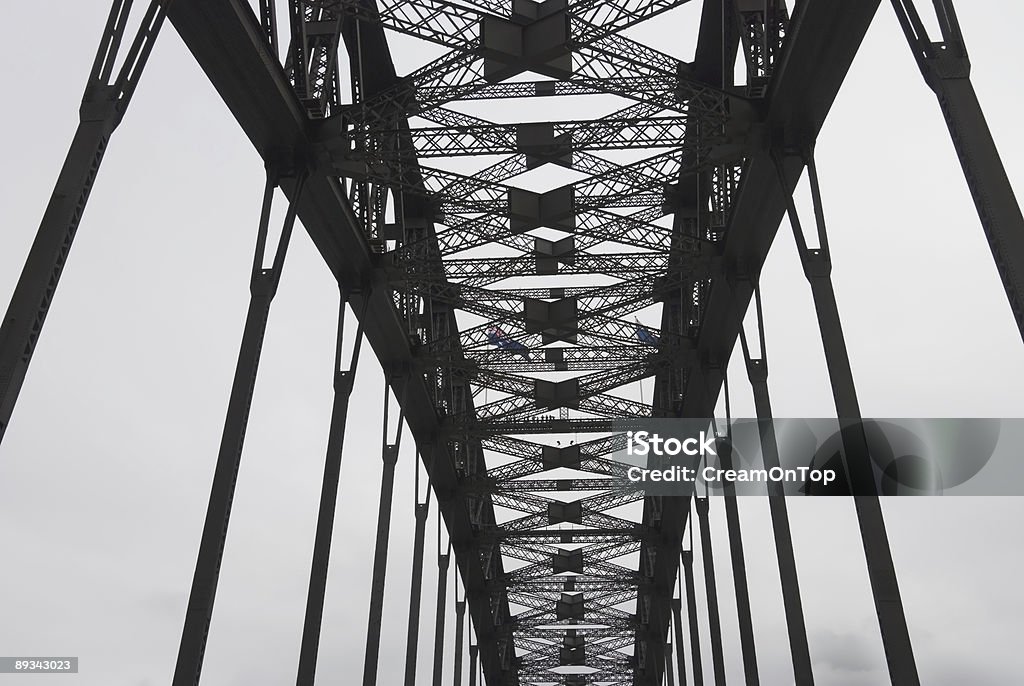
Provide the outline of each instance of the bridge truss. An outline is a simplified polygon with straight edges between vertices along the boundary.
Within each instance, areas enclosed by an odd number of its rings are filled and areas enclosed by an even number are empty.
[[[300,220],[339,283],[342,306],[358,316],[357,350],[343,356],[341,319],[333,412],[297,682],[313,684],[347,411],[361,341],[372,346],[398,404],[385,400],[381,492],[363,684],[376,684],[396,459],[403,425],[409,427],[447,529],[466,600],[458,602],[456,683],[462,683],[463,611],[472,617],[471,684],[479,662],[486,684],[660,684],[675,671],[704,683],[695,622],[693,556],[682,544],[692,511],[701,530],[715,683],[725,682],[706,498],[661,498],[609,487],[624,467],[608,457],[624,443],[614,428],[643,417],[713,417],[737,339],[746,363],[760,419],[772,418],[763,340],[747,340],[741,321],[752,302],[760,324],[758,275],[782,219],[788,213],[814,299],[839,418],[858,419],[860,412],[830,277],[830,259],[813,144],[879,2],[828,0],[704,0],[694,60],[686,63],[626,36],[643,22],[658,22],[687,0],[258,0],[153,0],[136,35],[124,45],[132,0],[115,1],[84,100],[79,128],[0,334],[0,440],[8,422],[110,135],[123,116],[163,21],[169,18],[267,165],[267,185],[252,274],[250,303],[173,684],[198,684],[262,341],[293,227]],[[926,80],[939,98],[1018,325],[1023,328],[1024,223],[970,84],[967,53],[950,0],[935,0],[942,40],[930,38],[912,2],[892,2]],[[892,683],[919,683],[878,497],[854,497]],[[769,497],[795,682],[813,684],[785,499],[777,492]],[[735,501],[726,503],[746,683],[759,682]],[[441,55],[403,76],[395,70],[389,35],[430,43]],[[860,494],[876,490],[862,432],[843,435],[850,461],[847,478]],[[414,683],[420,589],[414,573],[406,680]],[[270,244],[274,190],[282,189],[289,205],[277,246]],[[601,102],[580,115],[558,119],[532,115],[578,102]],[[791,194],[805,169],[811,183],[812,206],[801,209]],[[426,504],[417,507],[415,555],[422,573]],[[529,179],[553,171],[571,182],[531,191]],[[673,589],[685,579],[689,626]],[[438,636],[447,602],[444,582],[438,588]],[[647,401],[632,396],[644,379],[654,391]],[[771,431],[762,436],[767,460],[774,454]],[[746,72],[741,86],[733,78],[737,58]]]

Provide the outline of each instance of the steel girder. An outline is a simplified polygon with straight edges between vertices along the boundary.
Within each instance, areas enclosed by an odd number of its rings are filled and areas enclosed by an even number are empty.
[[[313,157],[312,125],[290,82],[270,51],[265,33],[247,3],[241,0],[183,0],[175,3],[168,17],[258,152],[269,162],[283,154]],[[342,288],[351,294],[350,301],[355,312],[365,312],[362,323],[366,337],[383,367],[392,372],[407,372],[415,367],[410,340],[386,289],[373,287],[380,279],[368,241],[346,197],[345,190],[336,176],[311,175],[297,206],[300,220]],[[431,479],[454,546],[478,636],[481,661],[487,674],[500,673],[487,600],[488,593],[474,538],[469,510],[456,497],[457,479],[452,459],[431,460]],[[404,392],[405,418],[422,451],[434,449],[439,427],[430,391],[422,375],[410,374]],[[485,519],[494,517],[486,507],[477,514]],[[285,194],[290,196],[294,189],[285,184]]]
[[[599,31],[560,6],[538,18],[483,16],[477,33],[461,6],[409,4],[418,21],[361,5],[349,5],[370,27],[379,25],[445,44],[453,50],[399,83],[362,91],[366,98],[324,124],[318,136],[318,160],[358,184],[385,186],[397,196],[391,224],[366,192],[359,196],[366,229],[386,257],[396,308],[408,314],[456,310],[484,318],[486,323],[461,330],[415,329],[427,359],[448,376],[450,386],[440,383],[443,436],[455,455],[487,448],[488,440],[509,435],[607,431],[615,421],[671,412],[665,404],[646,405],[608,392],[677,365],[687,355],[686,332],[625,322],[624,317],[663,300],[695,278],[707,280],[719,236],[685,236],[654,221],[686,207],[687,177],[712,170],[716,177],[735,179],[723,171],[743,158],[751,112],[741,99],[693,80],[687,66],[615,34],[613,22]],[[471,512],[488,503],[517,515],[479,528],[481,536],[499,541],[481,553],[486,575],[502,586],[514,615],[493,614],[504,633],[503,672],[488,676],[489,683],[592,682],[658,683],[663,670],[651,621],[654,616],[647,582],[654,557],[640,542],[657,521],[640,522],[609,513],[644,497],[636,492],[611,489],[600,479],[519,480],[537,466],[588,471],[576,446],[554,447],[548,442],[519,440],[528,453],[499,479],[463,476],[461,493]],[[668,80],[669,90],[590,123],[498,124],[467,116],[444,105],[489,89],[489,84],[530,69],[558,78],[535,86],[536,95],[560,96],[558,85],[582,75],[599,92],[622,95],[617,79],[630,75]],[[565,357],[574,357],[576,371],[598,370],[561,381],[522,376],[523,369],[484,355],[468,361],[464,354],[492,346],[523,359],[543,353],[558,371],[568,371]],[[583,180],[542,193],[528,192],[505,182],[528,169],[552,163],[586,174]],[[421,165],[420,158],[442,155],[511,155],[471,177]],[[595,273],[617,278],[614,284],[533,289],[509,287],[505,280],[548,275],[569,276]],[[641,363],[612,370],[577,352],[595,343],[631,350]],[[587,151],[619,148],[627,140],[633,149],[671,147],[636,162],[620,165]],[[582,543],[581,549],[543,547],[512,534],[543,531],[556,524],[570,526],[559,535],[561,543]],[[455,257],[469,250],[498,243],[521,254],[502,262]],[[528,31],[546,25],[548,15],[571,28],[555,28],[555,48],[530,46]],[[521,571],[493,574],[502,559],[526,561],[548,582],[540,586]],[[605,550],[639,555],[638,568],[625,576],[623,566],[600,564]],[[495,29],[514,33],[522,26],[524,56],[492,39]],[[596,624],[617,634],[589,642],[575,627]],[[612,547],[575,540],[575,531],[601,530]],[[470,405],[456,390],[504,396],[483,405]],[[598,249],[603,244],[640,249],[616,260]],[[565,502],[544,493],[596,490],[596,494]],[[417,129],[409,125],[414,115],[447,128]],[[569,235],[556,241],[531,232],[542,227]],[[547,630],[547,640],[535,641],[526,633]],[[602,594],[594,583],[609,583],[617,590]],[[410,218],[405,211],[410,201],[417,209]],[[614,211],[637,208],[625,217]]]
[[[565,550],[543,543],[556,501],[535,494],[549,489],[598,487],[597,480],[543,481],[530,490],[515,479],[550,467],[546,445],[505,436],[610,430],[612,418],[649,415],[651,408],[603,392],[608,385],[658,373],[655,408],[685,416],[710,416],[749,292],[735,286],[759,270],[785,207],[765,154],[734,145],[722,125],[732,121],[723,91],[707,85],[715,69],[704,23],[695,63],[687,66],[625,39],[614,32],[680,2],[576,3],[566,41],[519,64],[480,65],[497,50],[482,37],[485,25],[508,8],[478,3],[475,9],[456,3],[309,3],[320,10],[360,17],[362,58],[373,61],[374,73],[355,83],[363,104],[315,125],[308,116],[336,112],[321,57],[288,78],[270,50],[267,31],[242,0],[178,0],[169,17],[261,155],[270,162],[285,154],[315,169],[298,204],[299,217],[358,312],[363,310],[366,335],[387,373],[403,378],[405,415],[422,451],[445,456],[427,463],[466,586],[488,684],[550,681],[553,667],[575,664],[584,645],[601,665],[596,673],[565,682],[657,683],[662,673],[671,593],[685,518],[685,501],[646,502],[640,523],[604,514],[637,496],[608,491],[574,502],[572,541],[586,544],[587,560],[573,579],[539,585],[502,572],[501,556],[532,560],[562,556],[573,573],[578,565]],[[493,262],[452,261],[454,271],[476,281],[452,290],[441,259],[477,246],[500,243],[527,255],[538,248],[523,236],[536,226],[564,223],[572,214],[582,272],[625,276],[591,248],[606,240],[661,253],[656,257],[633,256],[634,276],[646,260],[682,273],[662,290],[690,289],[691,317],[644,329],[674,354],[633,344],[628,323],[615,318],[655,302],[659,282],[572,294],[524,291],[484,297],[480,290],[502,277],[539,274],[536,264],[493,272]],[[794,47],[760,54],[760,62],[782,55],[760,109],[768,132],[800,143],[813,140],[878,2],[804,1],[785,34]],[[570,339],[576,343],[544,361],[561,370],[603,369],[579,347],[594,342],[637,361],[636,371],[606,378],[606,384],[531,408],[512,401],[488,411],[493,420],[481,422],[467,393],[494,384],[508,393],[511,374],[532,370],[486,350],[486,328],[458,332],[451,309],[480,307],[489,301],[492,308],[478,312],[503,328],[522,318],[527,349]],[[650,110],[636,121],[564,126],[538,146],[522,145],[523,129],[478,122],[445,123],[444,104],[455,99],[547,96],[598,91],[638,99]],[[535,164],[555,161],[591,175],[562,216],[515,215],[514,188],[501,183]],[[446,44],[451,52],[401,81],[393,72],[383,26]],[[510,161],[468,178],[407,163],[418,144],[431,154],[464,149],[512,154]],[[690,172],[715,178],[707,235],[691,234],[673,186]],[[384,220],[382,196],[389,190],[416,198],[419,234],[405,230],[393,249],[401,278],[376,255],[395,235]],[[599,138],[655,145],[662,134],[673,134],[678,151],[627,166],[608,163],[584,151],[602,149]],[[511,311],[510,303],[564,301],[588,294],[598,299],[592,310],[532,317]],[[481,469],[466,471],[467,457],[501,443],[521,456],[501,477]],[[681,391],[679,404],[664,403],[666,375],[649,358],[660,356],[684,368],[670,385]],[[566,639],[560,644],[536,638],[553,604]],[[692,247],[714,243],[720,272],[698,271]],[[632,571],[602,559],[602,552],[639,551],[641,569]],[[601,474],[608,443],[586,458],[582,457],[561,463]],[[570,620],[601,619],[610,628],[581,641]],[[503,83],[506,77],[528,70],[556,73],[557,81]],[[437,326],[410,325],[424,302],[438,307]],[[309,74],[316,86],[317,107],[297,91],[296,73]],[[493,505],[502,504],[526,515],[498,526]],[[442,123],[447,129],[410,129],[411,116]],[[651,220],[681,210],[674,229],[659,228]],[[541,612],[511,619],[509,601]],[[603,208],[641,207],[633,220]],[[576,70],[562,60],[572,52],[587,58]],[[511,230],[493,217],[504,215],[527,229]],[[553,247],[554,274],[568,261]],[[508,396],[538,399],[538,386]],[[529,26],[538,18],[513,18],[504,25]],[[550,409],[561,410],[558,419],[538,415]],[[615,608],[635,602],[635,615]]]
[[[694,359],[700,361],[690,366],[681,382],[680,417],[706,417],[713,413],[732,351],[738,337],[742,320],[752,297],[753,288],[786,209],[786,198],[794,189],[781,187],[768,148],[748,158],[729,210],[721,254],[726,276],[711,282],[699,295],[700,326],[694,341]],[[786,48],[772,70],[772,80],[764,95],[761,118],[765,131],[774,138],[776,145],[802,146],[814,142],[881,0],[851,3],[834,0],[810,0],[798,4],[788,27]],[[690,504],[679,499],[665,499],[662,517],[666,523],[656,557],[653,586],[661,596],[665,609],[661,621],[666,633],[670,619],[668,599],[679,568],[679,549]],[[704,24],[694,69],[708,76],[721,73],[721,43],[712,20],[705,35]],[[784,161],[786,177],[795,185],[804,165],[792,156]]]

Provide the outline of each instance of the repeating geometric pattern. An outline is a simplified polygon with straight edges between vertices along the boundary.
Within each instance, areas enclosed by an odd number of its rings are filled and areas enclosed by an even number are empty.
[[[676,414],[693,337],[700,327],[704,296],[719,267],[718,251],[749,143],[752,100],[693,78],[688,64],[626,37],[622,32],[686,1],[479,2],[326,0],[304,4],[307,36],[354,16],[359,31],[380,27],[443,46],[448,52],[391,83],[375,83],[358,51],[350,51],[354,104],[323,106],[323,60],[303,61],[293,44],[293,78],[325,116],[319,161],[336,170],[377,252],[395,303],[415,344],[462,481],[462,489],[476,533],[503,670],[512,684],[633,684],[637,671],[647,671],[650,578],[655,548],[644,543],[656,530],[660,503],[607,485],[624,468],[608,456],[622,446],[623,436],[611,433],[613,422]],[[605,115],[564,121],[492,121],[468,114],[470,102],[506,101],[508,113],[536,111],[552,99],[597,95],[622,103]],[[745,12],[742,26],[754,98],[761,94],[785,29],[785,14],[766,28],[764,12]],[[528,172],[547,167],[575,180],[538,192],[516,185]],[[638,383],[655,378],[654,398],[636,400]],[[660,321],[639,321],[658,305],[664,311]],[[316,56],[320,43],[311,40],[304,53]]]

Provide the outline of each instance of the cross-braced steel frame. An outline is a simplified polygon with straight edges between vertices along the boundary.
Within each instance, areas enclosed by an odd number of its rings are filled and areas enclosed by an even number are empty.
[[[609,457],[626,440],[613,429],[645,417],[711,417],[725,386],[725,370],[738,339],[760,419],[772,418],[758,276],[780,223],[788,215],[814,301],[848,462],[847,468],[892,684],[917,685],[918,675],[860,419],[861,415],[831,278],[825,211],[813,143],[880,1],[704,0],[694,61],[684,62],[626,37],[627,29],[664,15],[688,0],[187,0],[154,0],[122,56],[132,1],[115,0],[83,103],[80,126],[0,331],[0,440],[7,426],[108,139],[124,114],[164,18],[168,17],[266,163],[267,177],[252,273],[250,302],[173,682],[198,684],[262,342],[293,227],[301,220],[340,285],[335,396],[296,683],[314,682],[348,405],[361,343],[372,345],[386,378],[380,499],[362,683],[376,684],[393,489],[403,427],[408,426],[430,483],[427,499],[417,503],[405,683],[415,683],[427,511],[433,498],[448,529],[449,550],[440,550],[432,683],[441,685],[450,554],[464,593],[454,597],[456,685],[468,650],[471,685],[481,672],[486,684],[655,684],[704,680],[693,561],[702,556],[713,679],[723,685],[725,670],[707,497],[654,497],[609,486],[625,467]],[[942,36],[933,42],[911,1],[892,2],[927,84],[937,93],[1018,325],[1023,331],[1024,221],[973,91],[967,53],[951,0],[934,0]],[[771,490],[769,500],[795,684],[814,683],[785,498]],[[738,508],[724,499],[745,682],[759,682]],[[520,120],[542,102],[597,95],[615,99],[621,106],[597,117],[541,122]],[[404,34],[443,47],[442,55],[404,76],[395,72],[388,33]],[[578,179],[540,193],[518,186],[523,174],[545,167]],[[279,188],[289,203],[277,246],[268,245],[273,198]],[[468,115],[470,101],[507,103],[502,122]],[[767,467],[779,462],[771,423],[763,423],[762,445]],[[811,183],[811,207],[801,209],[792,194],[805,170]],[[356,316],[355,351],[342,350],[346,309]],[[741,321],[753,303],[757,338],[749,341]],[[634,400],[628,389],[653,379],[650,400]],[[733,80],[737,58],[746,68],[745,84]],[[475,631],[465,641],[466,610]],[[654,307],[661,319],[639,322]],[[728,440],[719,449],[727,466]]]

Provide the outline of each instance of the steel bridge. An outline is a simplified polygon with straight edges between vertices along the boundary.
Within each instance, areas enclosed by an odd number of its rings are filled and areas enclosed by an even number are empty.
[[[345,316],[339,318],[334,402],[296,683],[314,684],[347,414],[360,345],[368,344],[386,372],[381,489],[362,682],[376,685],[396,465],[403,426],[410,431],[433,495],[417,506],[405,684],[414,684],[428,501],[435,499],[452,544],[440,558],[433,684],[454,683],[441,673],[447,631],[454,633],[455,683],[518,684],[725,684],[725,668],[706,497],[655,497],[608,487],[624,468],[609,457],[625,440],[613,429],[638,418],[712,418],[726,385],[725,369],[739,342],[761,420],[772,417],[757,278],[778,229],[788,215],[814,302],[838,418],[862,417],[830,276],[831,259],[814,155],[816,137],[880,3],[874,0],[703,0],[694,60],[688,63],[627,37],[642,22],[670,22],[673,0],[152,0],[136,31],[131,0],[115,0],[85,92],[79,126],[0,331],[0,441],[8,424],[110,137],[124,116],[160,29],[169,19],[267,166],[266,184],[250,286],[250,302],[173,679],[175,686],[198,685],[264,333],[294,225],[301,221],[340,286],[340,310],[356,314],[355,349],[345,349]],[[891,0],[912,51],[945,117],[1016,322],[1024,332],[1024,222],[971,84],[968,53],[951,0],[932,0],[940,35],[930,35],[912,0]],[[863,432],[853,423],[843,434],[859,526],[891,682],[902,686],[920,683]],[[768,495],[795,684],[814,683],[785,497]],[[736,502],[725,498],[745,683],[760,683]],[[435,57],[407,75],[396,73],[389,37],[426,41]],[[712,667],[706,678],[695,604],[694,554],[703,558]],[[537,119],[537,115],[589,96],[603,98],[587,118]],[[573,180],[538,193],[516,183],[540,168]],[[464,597],[448,598],[446,575],[452,555]],[[700,552],[683,545],[691,512],[702,535]],[[282,228],[270,225],[276,191],[288,200]],[[803,208],[793,192],[802,173],[810,180],[811,202]],[[766,460],[778,458],[770,428],[761,435]],[[750,307],[759,325],[749,340],[742,321]],[[647,402],[626,390],[653,379]],[[449,602],[456,606],[457,626],[444,627]],[[498,122],[471,114],[490,108]]]

